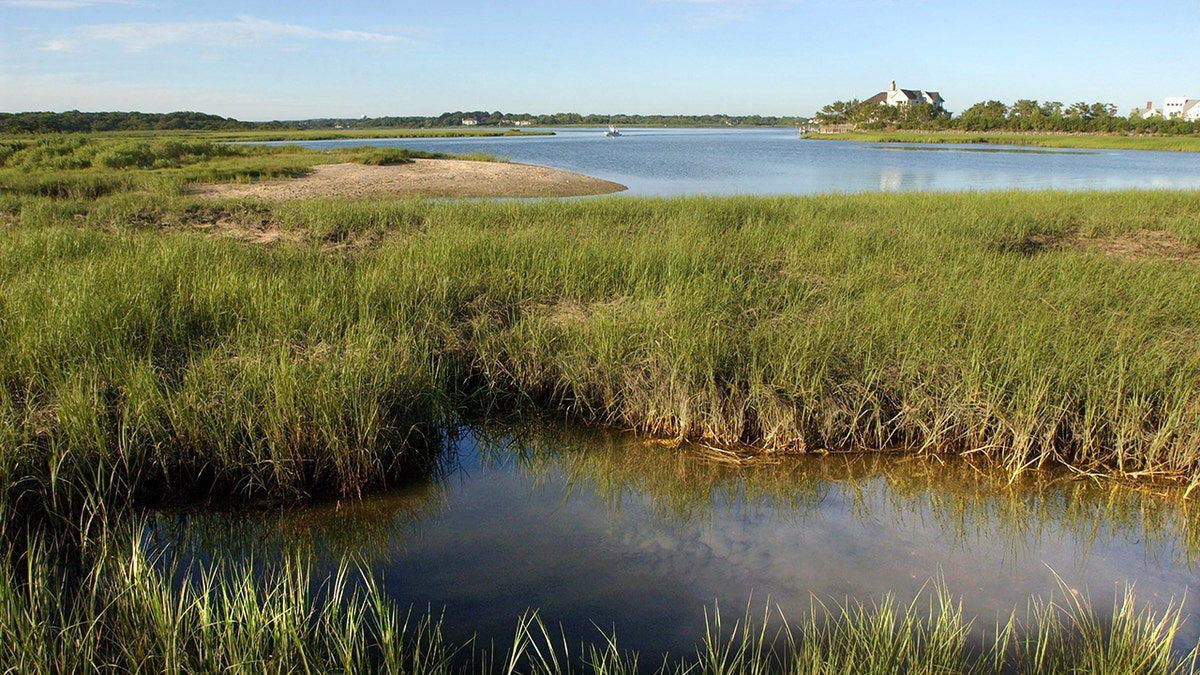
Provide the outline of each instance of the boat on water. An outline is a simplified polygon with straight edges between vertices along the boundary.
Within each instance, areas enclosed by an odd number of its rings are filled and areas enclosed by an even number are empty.
[[[606,137],[616,137],[621,136],[621,132],[615,128],[615,126],[610,125],[607,131],[603,132]]]

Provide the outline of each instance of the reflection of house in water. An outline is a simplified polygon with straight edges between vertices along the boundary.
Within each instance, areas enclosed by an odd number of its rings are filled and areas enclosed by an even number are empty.
[[[896,192],[923,191],[933,189],[935,182],[933,175],[929,172],[917,170],[904,170],[892,168],[885,168],[879,172],[879,191],[884,192]]]
[[[880,174],[880,180],[879,189],[883,192],[893,192],[900,191],[903,186],[903,173],[896,170],[883,170]]]
[[[944,101],[938,92],[904,89],[898,89],[894,80],[892,80],[888,91],[880,92],[863,102],[869,104],[884,104],[894,107],[910,106],[916,104],[927,104],[939,111],[943,109]]]

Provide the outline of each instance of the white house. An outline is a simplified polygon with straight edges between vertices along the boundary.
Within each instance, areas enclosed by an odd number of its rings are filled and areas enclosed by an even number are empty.
[[[1161,116],[1161,112],[1153,107],[1152,101],[1147,101],[1145,107],[1134,111],[1141,119],[1148,119]]]
[[[866,103],[880,103],[895,107],[924,103],[932,106],[936,111],[943,108],[944,101],[938,92],[933,92],[918,90],[898,89],[894,80],[890,84],[889,91],[881,92],[863,102]]]
[[[1184,97],[1165,97],[1164,104],[1162,113],[1165,118],[1180,118],[1186,121],[1196,121],[1200,120],[1200,99],[1188,99]]]

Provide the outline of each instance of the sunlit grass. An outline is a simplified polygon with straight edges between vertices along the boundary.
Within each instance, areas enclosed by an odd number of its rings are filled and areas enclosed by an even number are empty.
[[[854,451],[961,452],[992,461],[1016,480],[1035,467],[1064,465],[1081,474],[1200,485],[1200,329],[1194,305],[1200,294],[1200,195],[1164,192],[835,195],[800,198],[607,199],[527,202],[313,201],[280,204],[196,201],[184,194],[189,183],[299,175],[316,163],[353,160],[353,154],[117,138],[54,137],[0,142],[0,541],[4,545],[0,610],[0,662],[24,672],[297,672],[443,672],[474,647],[444,644],[435,618],[401,612],[370,578],[346,567],[317,594],[303,566],[281,567],[266,583],[235,567],[207,572],[181,589],[135,551],[103,549],[109,531],[141,505],[237,498],[300,500],[316,495],[353,495],[393,483],[437,460],[444,428],[465,416],[498,417],[529,410],[742,453]],[[810,617],[723,620],[715,609],[698,653],[663,661],[662,672],[1063,672],[1191,672],[1197,650],[1170,651],[1182,617],[1175,605],[1153,614],[1130,595],[1118,598],[1112,619],[1066,587],[991,631],[994,641],[975,646],[955,598],[937,587],[926,607],[887,596],[870,605],[815,603]],[[471,669],[507,672],[635,672],[660,659],[623,653],[614,634],[574,652],[532,613],[521,619],[507,653],[467,656]]]
[[[1017,614],[976,638],[973,623],[961,612],[961,602],[939,583],[905,603],[890,595],[868,604],[815,601],[803,617],[781,617],[769,607],[759,615],[748,610],[732,622],[714,605],[693,654],[640,654],[623,650],[616,633],[597,632],[595,641],[575,644],[532,612],[516,619],[512,643],[496,645],[454,644],[444,638],[438,615],[408,609],[385,593],[371,573],[345,560],[327,579],[313,579],[309,568],[286,560],[267,565],[218,563],[187,571],[164,566],[139,548],[102,543],[94,562],[77,575],[63,575],[47,562],[45,549],[33,549],[22,564],[0,563],[0,661],[13,672],[78,674],[118,672],[325,673],[564,673],[611,674],[645,672],[669,674],[834,673],[1074,673],[1164,675],[1195,672],[1198,646],[1176,645],[1183,616],[1177,604],[1156,610],[1139,603],[1130,591],[1118,597],[1111,613],[1095,611],[1088,600],[1063,587],[1063,598],[1034,599],[1024,614]]]
[[[218,141],[210,134],[165,133],[156,136],[140,134],[104,135],[61,134],[0,139],[0,195],[30,195],[57,199],[88,200],[129,193],[142,193],[168,198],[182,194],[188,185],[199,183],[240,182],[302,176],[319,164],[350,162],[377,165],[405,163],[415,158],[440,158],[448,155],[390,147],[353,146],[328,150],[304,149],[297,145],[260,145]],[[464,158],[480,161],[497,161],[494,157],[479,153]],[[399,139],[419,134],[398,134]]]
[[[130,193],[92,200],[7,197],[9,225],[0,241],[0,420],[9,456],[51,457],[85,451],[131,471],[150,492],[213,484],[247,494],[304,495],[314,490],[350,493],[385,482],[409,440],[425,436],[460,413],[503,413],[523,406],[665,437],[788,452],[869,449],[972,453],[992,458],[1013,474],[1048,464],[1131,478],[1158,476],[1194,483],[1200,442],[1200,356],[1193,298],[1200,297],[1200,199],[1192,193],[1129,192],[1108,194],[875,195],[772,198],[607,199],[564,202],[203,202]],[[209,234],[215,227],[253,240],[266,230],[284,234],[268,246]]]
[[[847,140],[878,143],[898,142],[913,143],[941,143],[1006,145],[1069,149],[1147,150],[1156,151],[1200,152],[1200,136],[1161,136],[1082,133],[1078,134],[1056,133],[1023,133],[952,131],[856,131],[834,134],[807,134],[804,138],[828,140]]]

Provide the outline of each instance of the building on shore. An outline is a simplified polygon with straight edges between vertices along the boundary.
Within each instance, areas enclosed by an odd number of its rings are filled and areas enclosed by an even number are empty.
[[[1189,99],[1185,97],[1165,97],[1162,114],[1166,119],[1177,118],[1187,121],[1200,121],[1200,99]]]
[[[1154,108],[1152,101],[1147,101],[1145,107],[1133,111],[1134,114],[1143,119],[1148,119],[1163,116],[1160,110]]]
[[[888,91],[880,92],[863,102],[869,104],[883,104],[894,107],[908,106],[916,104],[928,104],[938,111],[943,110],[944,101],[938,92],[906,89],[898,89],[894,80],[892,80]]]

